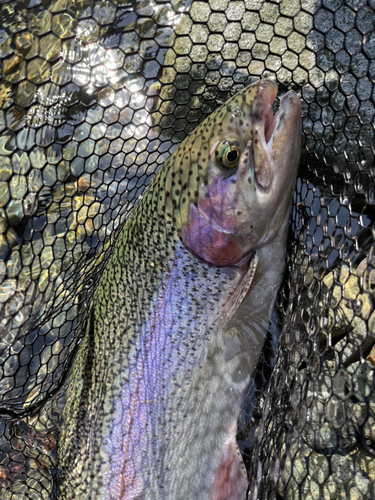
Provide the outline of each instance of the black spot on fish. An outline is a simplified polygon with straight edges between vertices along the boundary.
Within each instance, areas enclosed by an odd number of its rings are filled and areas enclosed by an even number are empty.
[[[255,139],[254,142],[256,144],[258,144],[258,139]]]
[[[231,117],[230,119],[230,123],[233,123],[234,121],[234,117]]]
[[[186,161],[188,158],[187,154],[185,157]]]
[[[184,184],[182,189],[185,190],[187,187],[187,183]]]
[[[198,197],[199,195],[198,191],[195,191],[194,194],[195,197]]]
[[[200,177],[198,175],[196,178],[196,182],[199,182],[200,181]]]
[[[205,145],[204,147],[203,145],[203,149],[206,150],[209,148]]]
[[[248,181],[250,185],[252,182],[251,178],[249,176]]]
[[[175,192],[176,195],[178,196],[180,194],[180,190],[178,188]]]
[[[183,205],[186,201],[186,199],[184,196],[182,199],[182,203]]]
[[[217,149],[215,152],[215,156],[218,156],[219,155],[219,151]]]
[[[193,174],[193,171],[191,170],[190,169],[188,174],[191,175]]]
[[[236,184],[236,180],[235,179],[231,179],[231,182],[232,184]]]
[[[198,170],[202,170],[203,168],[199,163],[198,166]],[[202,160],[205,161],[205,159]]]
[[[255,133],[256,136],[258,134],[258,130],[256,128]]]
[[[239,125],[242,126],[243,125],[243,121],[241,118],[239,121]]]
[[[172,186],[173,188],[175,186],[175,182],[173,180],[171,184]]]

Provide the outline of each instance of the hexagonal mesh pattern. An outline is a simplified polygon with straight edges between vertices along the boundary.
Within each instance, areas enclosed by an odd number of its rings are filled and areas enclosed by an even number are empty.
[[[89,303],[114,239],[138,197],[182,139],[219,105],[254,80],[267,77],[276,80],[282,93],[291,88],[301,96],[303,114],[303,149],[294,203],[286,272],[276,311],[278,328],[269,331],[249,395],[256,407],[240,414],[238,438],[250,477],[249,499],[375,498],[375,318],[373,294],[375,286],[374,223],[375,210],[374,155],[375,3],[371,0],[211,0],[207,2],[173,1],[1,0],[0,58],[2,79],[0,85],[0,479],[1,499],[57,498],[58,465],[56,447],[66,374],[85,323]]]

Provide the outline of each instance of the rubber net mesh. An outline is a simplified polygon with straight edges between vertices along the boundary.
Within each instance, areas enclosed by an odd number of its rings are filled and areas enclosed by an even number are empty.
[[[1,0],[0,7],[0,307],[0,497],[4,499],[58,499],[55,477],[58,466],[56,451],[65,377],[86,321],[87,307],[111,248],[111,242],[140,194],[179,142],[219,105],[252,81],[266,77],[276,80],[281,93],[293,88],[301,97],[303,116],[303,138],[301,164],[294,197],[285,278],[277,300],[275,327],[270,328],[255,374],[247,406],[240,415],[238,438],[250,478],[249,499],[375,499],[375,330],[374,293],[375,283],[374,225],[375,208],[374,151],[375,7],[374,0],[212,0],[208,2],[173,1]]]

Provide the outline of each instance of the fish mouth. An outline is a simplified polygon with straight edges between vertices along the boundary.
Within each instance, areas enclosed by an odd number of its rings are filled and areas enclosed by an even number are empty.
[[[261,80],[259,83],[259,88],[251,110],[252,118],[256,124],[263,129],[263,134],[267,143],[272,135],[275,129],[279,112],[279,111],[274,115],[272,107],[276,99],[278,90],[277,84],[270,80]]]
[[[274,115],[273,112],[273,105],[276,100],[277,99],[273,99],[270,109],[267,115],[266,116],[264,126],[264,131],[265,141],[267,145],[267,147],[277,127],[279,120],[280,108]]]
[[[277,126],[280,109],[274,114],[273,111],[273,106],[277,97],[278,87],[274,82],[268,80],[260,81],[259,92],[253,106],[253,115],[255,120],[260,120],[263,124],[263,134],[266,144],[268,144]]]
[[[277,95],[278,89],[276,84],[269,80],[264,80],[259,83],[259,90],[254,102],[251,112],[252,116],[253,124],[251,133],[252,137],[252,169],[255,183],[258,189],[262,192],[267,192],[271,187],[275,172],[274,157],[275,152],[278,153],[274,147],[274,142],[280,134],[285,136],[292,131],[295,122],[294,117],[296,107],[300,114],[299,101],[295,93],[290,91],[281,97],[278,111],[274,115],[273,108]]]

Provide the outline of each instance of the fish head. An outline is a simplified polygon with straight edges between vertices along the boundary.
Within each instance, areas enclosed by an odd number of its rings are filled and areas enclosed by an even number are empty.
[[[269,80],[262,80],[244,89],[210,115],[177,149],[170,159],[169,168],[166,178],[165,201],[166,212],[171,216],[185,246],[203,260],[218,266],[234,265],[258,248],[272,241],[285,219],[289,214],[299,160],[301,144],[301,107],[297,95],[291,91],[281,97],[279,110],[274,116],[272,106],[277,94],[277,85]]]

